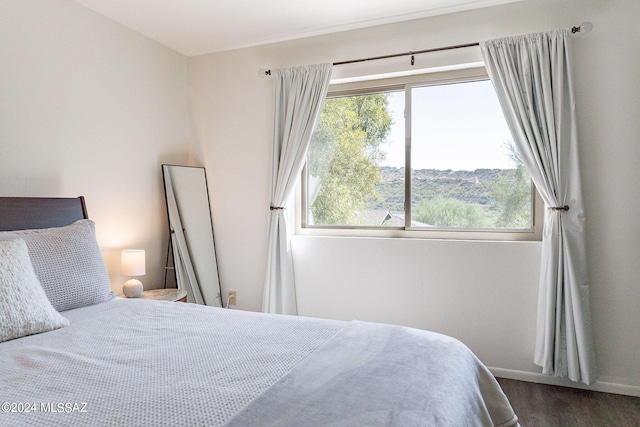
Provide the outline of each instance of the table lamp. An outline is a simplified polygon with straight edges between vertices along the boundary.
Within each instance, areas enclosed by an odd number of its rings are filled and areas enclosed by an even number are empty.
[[[121,253],[121,268],[120,272],[122,276],[127,276],[131,277],[123,286],[123,293],[128,298],[137,298],[142,295],[143,287],[142,282],[133,277],[145,275],[145,250],[123,250]]]

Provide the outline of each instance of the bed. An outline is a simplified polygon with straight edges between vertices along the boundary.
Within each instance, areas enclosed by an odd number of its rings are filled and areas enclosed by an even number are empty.
[[[411,328],[355,321],[348,322],[247,312],[184,303],[116,298],[110,290],[108,275],[95,240],[95,224],[89,219],[83,198],[0,198],[0,426],[75,426],[84,425],[133,426],[518,426],[517,418],[494,377],[466,346],[451,337]]]

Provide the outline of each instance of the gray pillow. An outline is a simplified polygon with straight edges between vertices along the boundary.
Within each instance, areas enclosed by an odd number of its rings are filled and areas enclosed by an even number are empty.
[[[104,302],[112,299],[116,296],[111,292],[109,277],[95,237],[95,224],[90,220],[81,220],[65,227],[32,230],[10,231],[0,232],[0,241],[16,239],[22,239],[26,243],[34,270],[50,302],[57,311],[63,311]]]
[[[30,260],[27,247],[23,240],[0,241],[0,342],[56,329],[68,325],[69,321],[58,313],[50,303],[37,278]]]

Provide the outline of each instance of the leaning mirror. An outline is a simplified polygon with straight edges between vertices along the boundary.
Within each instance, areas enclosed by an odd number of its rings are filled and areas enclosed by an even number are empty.
[[[221,307],[220,287],[213,232],[213,228],[205,169],[201,167],[181,166],[163,164],[162,168],[170,232],[171,248],[173,255],[173,265],[175,270],[177,286],[187,292],[187,302],[196,303]]]

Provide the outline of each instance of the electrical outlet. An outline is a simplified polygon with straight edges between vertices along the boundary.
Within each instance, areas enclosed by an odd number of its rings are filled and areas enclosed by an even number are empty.
[[[235,305],[236,305],[236,291],[229,291],[228,294],[228,306]]]

